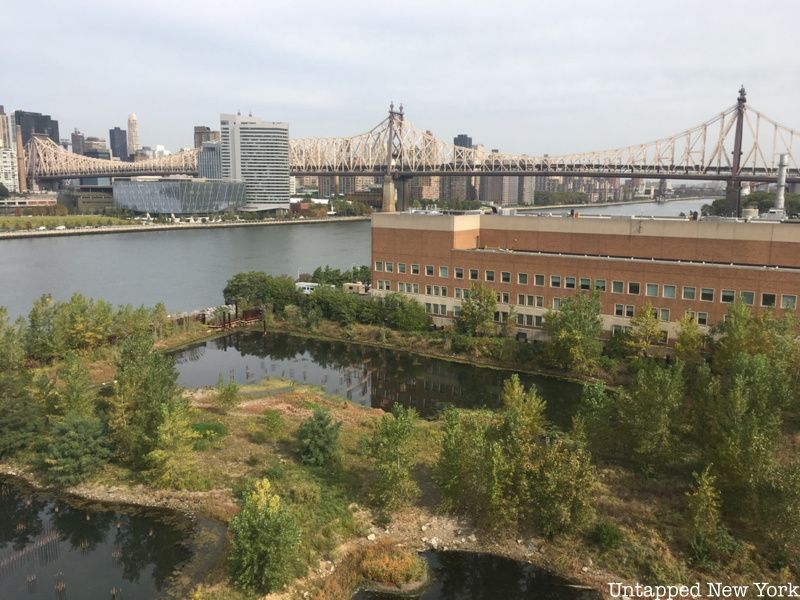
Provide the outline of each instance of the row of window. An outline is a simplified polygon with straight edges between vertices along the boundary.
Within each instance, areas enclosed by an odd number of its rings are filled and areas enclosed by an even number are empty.
[[[675,284],[642,283],[630,281],[612,280],[610,291],[615,294],[641,295],[643,290],[645,298],[681,299],[689,301],[714,302],[717,297],[717,291],[713,288],[689,286],[679,286]],[[600,292],[608,292],[607,279],[578,278],[571,276],[549,275],[549,284],[550,288],[578,289],[586,291],[596,290]],[[760,295],[760,306],[788,310],[797,310],[797,295],[787,294],[778,295],[772,292],[765,292]],[[720,289],[718,298],[721,303],[729,304],[734,302],[737,296],[736,289]],[[738,291],[738,297],[743,303],[749,305],[756,305],[756,293],[752,291]],[[447,286],[436,286],[426,285],[426,294],[447,296]],[[543,274],[535,274],[533,278],[534,286],[545,287],[547,277]],[[385,266],[388,272],[392,272],[394,268],[393,263],[376,261],[376,270],[383,270]],[[525,286],[528,282],[528,273],[517,273],[518,283]],[[511,272],[500,271],[500,282],[510,283]],[[487,270],[484,275],[487,282],[495,282],[495,271]],[[446,278],[449,270],[447,266],[439,266],[439,278]],[[456,279],[463,279],[464,269],[456,267],[454,272]],[[469,269],[469,279],[478,280],[478,269]],[[426,265],[426,275],[434,276],[434,266]],[[419,265],[412,265],[412,274],[419,274]],[[405,274],[405,263],[398,263],[398,273],[400,266]],[[405,287],[412,284],[404,283],[398,291],[405,291]],[[433,292],[438,287],[442,289],[443,293]]]

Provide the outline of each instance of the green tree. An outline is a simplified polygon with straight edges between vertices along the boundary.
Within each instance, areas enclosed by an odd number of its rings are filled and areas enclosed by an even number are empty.
[[[288,304],[300,305],[303,301],[303,294],[296,287],[293,280],[286,276],[272,276],[262,272],[247,272],[234,275],[227,283],[223,291],[226,304],[234,303],[238,306],[251,307],[258,307],[271,306],[273,311],[280,314]]]
[[[687,374],[695,373],[697,369],[703,362],[702,352],[705,342],[705,337],[700,330],[696,320],[686,314],[679,322],[679,330],[678,335],[675,341],[674,352],[675,358],[681,361],[686,366]]]
[[[630,355],[640,357],[645,356],[650,347],[659,341],[662,334],[656,314],[649,299],[645,304],[631,320],[631,326],[625,339],[625,344]]]
[[[359,306],[359,300],[355,295],[324,285],[319,285],[309,297],[310,304],[318,309],[324,318],[330,320],[335,321],[342,325],[349,325],[356,322]]]
[[[63,364],[59,366],[57,374],[57,382],[46,400],[46,411],[49,416],[64,416],[70,413],[90,418],[95,412],[96,392],[88,370],[77,355],[70,350],[65,356]]]
[[[42,465],[49,481],[57,486],[69,486],[77,484],[100,468],[110,457],[106,434],[102,423],[99,418],[76,412],[71,412],[63,418],[58,419],[53,423],[42,457]]]
[[[197,487],[198,483],[194,445],[199,435],[191,429],[189,421],[187,407],[182,403],[174,402],[162,408],[163,415],[156,432],[154,447],[146,456],[146,461],[149,468],[148,472],[156,485],[177,489],[191,489]]]
[[[302,422],[298,430],[298,437],[300,444],[300,459],[305,464],[318,467],[331,465],[335,463],[337,458],[339,435],[342,423],[333,421],[329,411],[318,409],[311,416]]]
[[[584,374],[594,370],[603,347],[599,340],[602,329],[602,322],[600,317],[601,307],[599,292],[589,294],[580,294],[564,299],[559,310],[547,312],[544,321],[544,329],[549,338],[546,349],[548,360],[555,367],[566,370],[575,370]]]
[[[64,352],[61,341],[56,338],[55,311],[54,301],[50,295],[44,295],[35,301],[28,316],[28,326],[25,332],[25,351],[31,357],[40,361],[48,361]]]
[[[414,444],[416,432],[416,411],[412,408],[407,409],[396,403],[391,414],[385,414],[377,423],[370,438],[365,440],[365,448],[377,474],[371,490],[372,500],[382,509],[389,512],[413,502],[419,495],[420,491],[412,473],[416,460]]]
[[[489,287],[482,284],[474,284],[469,291],[469,295],[461,302],[461,313],[457,320],[458,329],[463,333],[474,336],[492,336],[495,332],[494,316],[497,309],[497,302],[496,293]]]
[[[19,372],[5,371],[0,372],[0,459],[32,447],[44,430],[45,426],[44,414],[40,405],[33,401],[30,391],[30,378],[26,370]]]
[[[430,325],[430,317],[425,311],[423,305],[416,301],[406,297],[398,293],[392,293],[383,297],[382,301],[386,309],[387,317],[386,316],[387,325],[395,329],[402,331],[424,331],[428,329]]]
[[[9,197],[10,193],[9,191],[3,183],[0,183],[0,198],[5,198]]]
[[[687,504],[689,515],[689,531],[690,545],[694,560],[699,561],[718,558],[727,553],[735,547],[735,542],[721,522],[721,496],[715,485],[716,479],[711,472],[711,467],[707,466],[700,474],[694,473],[695,487],[687,493]]]
[[[231,536],[231,550],[228,560],[233,580],[242,588],[263,594],[279,589],[289,581],[296,568],[299,550],[300,532],[295,520],[281,506],[280,498],[272,492],[271,485],[267,479],[262,479],[256,483],[253,489],[245,496],[241,510],[231,521],[229,529]]]

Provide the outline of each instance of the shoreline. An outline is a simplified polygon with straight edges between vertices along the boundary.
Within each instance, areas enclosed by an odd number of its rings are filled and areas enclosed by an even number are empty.
[[[103,226],[95,228],[81,229],[48,230],[44,231],[34,230],[27,230],[0,232],[0,240],[9,239],[68,236],[150,232],[181,230],[189,230],[223,228],[315,224],[370,221],[371,216],[354,216],[350,217],[332,217],[321,219],[292,219],[265,221],[247,221],[212,223],[192,223],[144,225],[140,224]]]
[[[608,207],[647,204],[654,204],[655,200],[641,199],[643,200],[608,202],[602,203],[567,204],[553,205],[536,205],[517,207],[517,212],[543,212],[551,209],[555,210],[568,209],[581,209],[601,207]],[[721,197],[691,196],[693,197],[685,197],[666,199],[663,204],[669,204],[674,202],[700,200],[709,200],[710,202]]]

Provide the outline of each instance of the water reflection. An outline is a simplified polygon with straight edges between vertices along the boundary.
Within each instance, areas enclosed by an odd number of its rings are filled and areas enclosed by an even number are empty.
[[[396,402],[415,407],[423,415],[434,414],[449,404],[465,407],[496,407],[500,400],[503,381],[511,375],[510,371],[477,367],[406,353],[341,342],[323,341],[277,333],[264,336],[256,332],[239,332],[197,344],[175,353],[180,384],[189,387],[213,386],[220,375],[244,383],[251,383],[266,377],[281,378],[323,387],[328,392],[367,406],[388,409]],[[526,386],[535,385],[548,403],[548,416],[556,425],[568,426],[580,394],[580,387],[576,384],[548,377],[522,375],[521,379]]]
[[[154,598],[164,589],[169,578],[190,555],[187,542],[190,531],[188,523],[173,523],[166,514],[149,511],[124,514],[92,506],[74,506],[63,502],[41,498],[20,490],[9,482],[0,479],[0,598],[62,599],[73,598],[84,600],[108,599],[115,590],[116,597],[130,600]]]
[[[430,568],[431,584],[413,599],[418,600],[576,600],[600,600],[600,594],[592,590],[572,586],[565,580],[528,564],[490,554],[451,551],[447,552],[428,552],[423,554]],[[354,596],[352,600],[397,600],[398,596],[394,594],[361,591]]]

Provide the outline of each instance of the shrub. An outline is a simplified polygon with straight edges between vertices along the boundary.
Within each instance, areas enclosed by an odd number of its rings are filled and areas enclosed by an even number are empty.
[[[603,519],[597,521],[593,527],[589,532],[588,537],[589,541],[600,548],[603,552],[619,547],[624,540],[625,536],[622,530],[614,524],[609,521]]]
[[[302,422],[298,430],[298,436],[300,443],[300,458],[303,463],[312,466],[321,466],[330,465],[335,462],[338,449],[338,439],[341,426],[341,422],[334,422],[329,412],[317,409],[312,416]]]
[[[299,536],[299,529],[294,519],[282,508],[280,498],[272,493],[270,481],[262,478],[245,496],[241,510],[231,521],[230,530],[232,537],[229,565],[234,581],[242,588],[262,594],[277,590],[288,582],[295,570],[298,556]]]
[[[59,486],[68,486],[77,484],[93,473],[109,459],[110,452],[107,446],[104,428],[99,418],[71,413],[64,418],[55,421],[43,454],[43,468],[50,482]]]
[[[217,381],[216,388],[217,391],[215,399],[216,404],[226,411],[236,406],[239,400],[238,396],[239,388],[238,384],[232,380],[227,383],[226,384],[221,374],[220,374]]]
[[[218,422],[199,422],[191,425],[192,431],[197,435],[195,439],[194,446],[194,450],[207,450],[213,443],[226,436],[228,433],[227,427],[222,423]]]

